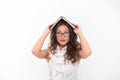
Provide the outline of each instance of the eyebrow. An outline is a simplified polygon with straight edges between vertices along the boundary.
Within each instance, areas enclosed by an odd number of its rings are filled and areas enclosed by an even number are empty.
[[[68,32],[70,31],[60,32],[62,31],[55,31],[58,32],[63,33]]]
[[[66,31],[62,31],[65,32],[69,32],[69,30],[64,30]],[[57,31],[55,32],[63,32],[59,30]]]

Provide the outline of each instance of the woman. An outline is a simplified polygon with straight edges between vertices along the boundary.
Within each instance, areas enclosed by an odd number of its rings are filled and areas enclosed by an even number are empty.
[[[55,27],[51,30],[50,29],[51,26],[48,26],[43,33],[39,39],[34,46],[32,52],[34,55],[40,58],[45,58],[47,61],[49,65],[50,75],[50,80],[77,80],[77,74],[79,63],[82,58],[87,58],[91,53],[91,49],[87,41],[84,36],[80,26],[74,24],[75,28],[71,27],[68,23],[63,20],[62,20],[58,22]],[[50,46],[46,49],[41,49],[46,38],[50,33]],[[80,42],[77,41],[77,39],[79,36]]]

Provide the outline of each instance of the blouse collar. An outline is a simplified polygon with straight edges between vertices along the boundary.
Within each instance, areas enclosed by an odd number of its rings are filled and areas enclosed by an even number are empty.
[[[61,50],[66,50],[67,48],[67,46],[66,46],[61,49],[60,50],[60,46],[58,44],[56,50],[63,51]]]

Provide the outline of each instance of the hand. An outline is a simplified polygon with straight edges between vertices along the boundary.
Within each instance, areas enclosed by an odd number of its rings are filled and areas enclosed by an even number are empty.
[[[75,27],[74,31],[77,35],[78,34],[82,31],[81,26],[74,24],[73,24]]]
[[[49,28],[51,28],[53,24],[49,25],[48,25],[45,30],[46,33],[51,33],[51,29]]]

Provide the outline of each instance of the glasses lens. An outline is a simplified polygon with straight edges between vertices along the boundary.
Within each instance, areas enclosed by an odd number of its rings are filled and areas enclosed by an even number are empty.
[[[59,37],[61,37],[63,35],[66,37],[68,37],[70,33],[68,32],[60,33],[62,32],[56,32],[56,36]]]
[[[60,32],[56,32],[56,36],[60,37],[61,35],[61,33]]]
[[[64,36],[68,37],[69,36],[69,32],[65,32],[64,35]]]

